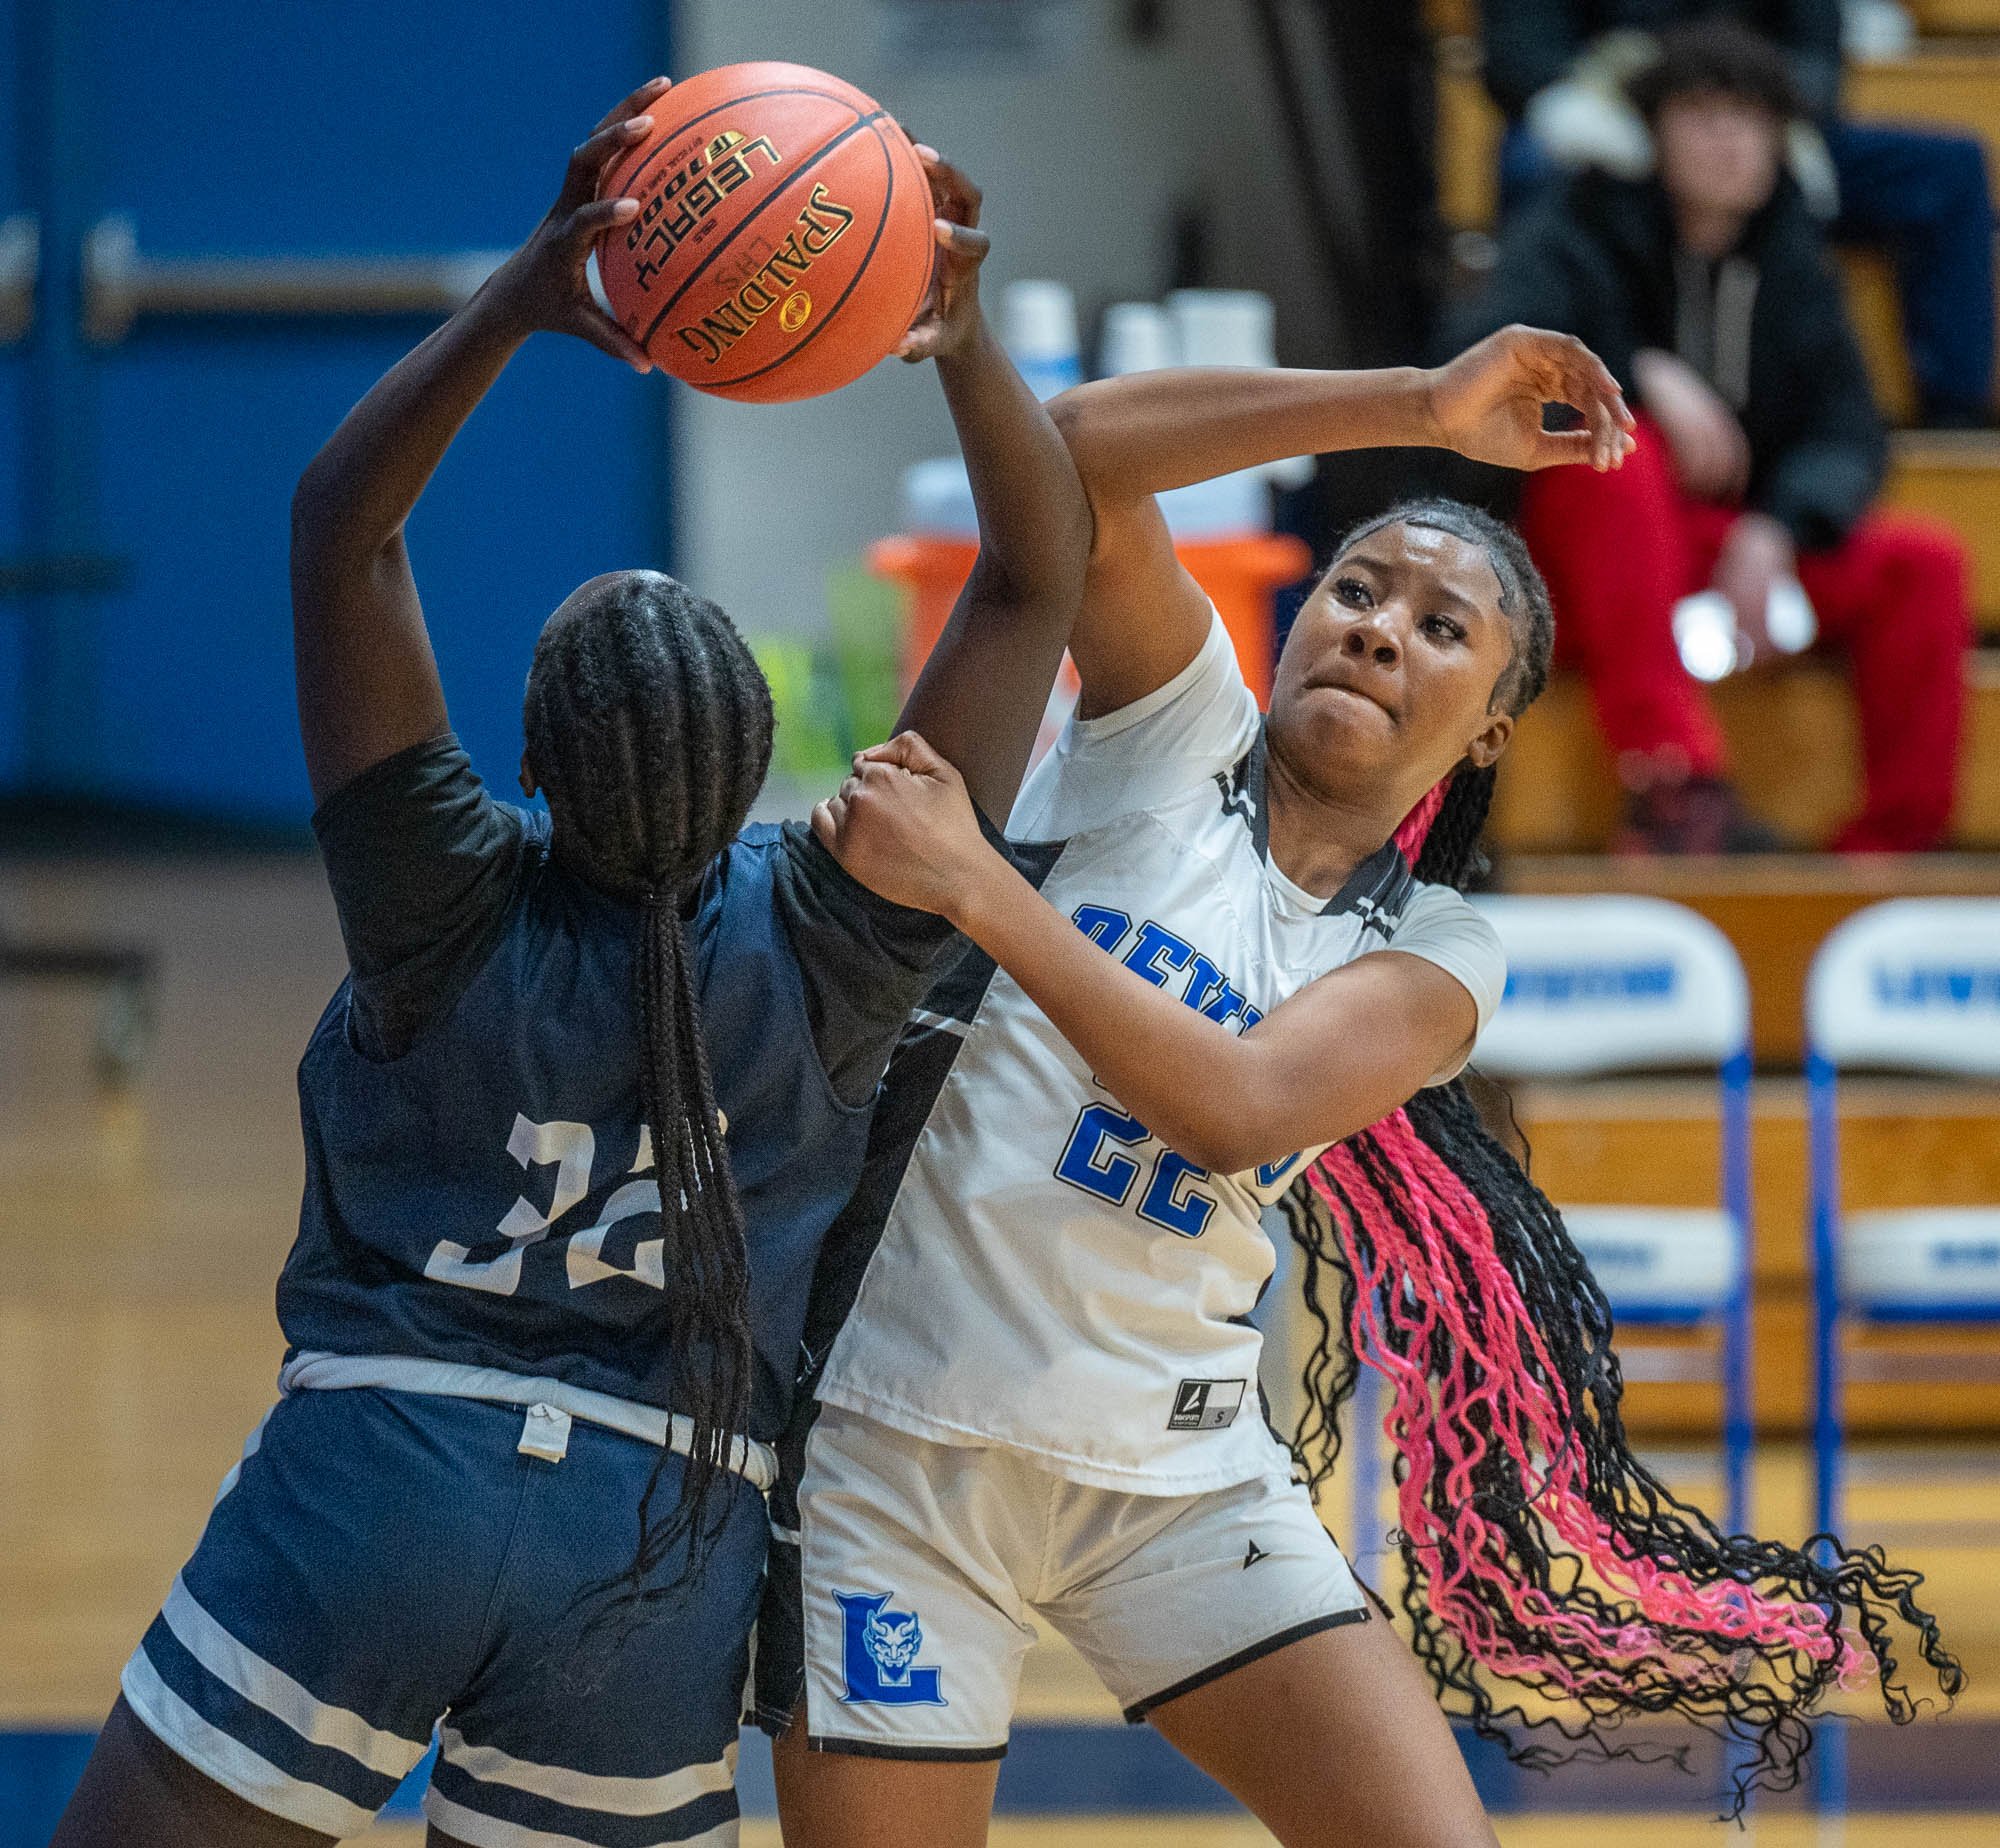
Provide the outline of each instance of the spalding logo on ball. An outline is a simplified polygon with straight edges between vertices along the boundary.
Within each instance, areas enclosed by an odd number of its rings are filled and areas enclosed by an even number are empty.
[[[762,61],[725,67],[687,79],[650,106],[653,132],[606,169],[600,193],[639,201],[638,217],[607,232],[597,247],[601,278],[614,314],[661,369],[706,392],[744,401],[773,402],[811,397],[846,385],[894,351],[931,288],[934,207],[927,176],[907,136],[870,97],[839,79],[805,66]]]

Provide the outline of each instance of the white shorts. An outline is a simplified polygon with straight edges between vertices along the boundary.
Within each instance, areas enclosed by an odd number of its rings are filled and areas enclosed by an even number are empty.
[[[1274,1440],[1270,1473],[1251,1482],[1190,1497],[1136,1495],[1071,1483],[1011,1449],[939,1445],[834,1407],[822,1407],[807,1445],[800,1495],[807,1734],[813,1748],[909,1759],[991,1759],[1004,1754],[1024,1654],[1037,1635],[1029,1613],[1043,1615],[1085,1658],[1135,1722],[1163,1703],[1314,1632],[1368,1618],[1368,1601]]]

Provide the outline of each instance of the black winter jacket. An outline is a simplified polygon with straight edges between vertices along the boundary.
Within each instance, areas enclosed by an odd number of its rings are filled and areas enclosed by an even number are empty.
[[[1652,182],[1625,182],[1591,171],[1561,182],[1509,224],[1487,289],[1454,318],[1454,350],[1507,323],[1522,322],[1575,334],[1600,355],[1637,405],[1633,355],[1646,346],[1676,352],[1706,377],[1737,410],[1753,456],[1746,505],[1780,519],[1804,549],[1838,544],[1875,497],[1885,468],[1886,438],[1822,234],[1788,179],[1750,226],[1736,252],[1714,266],[1676,250],[1665,194]]]

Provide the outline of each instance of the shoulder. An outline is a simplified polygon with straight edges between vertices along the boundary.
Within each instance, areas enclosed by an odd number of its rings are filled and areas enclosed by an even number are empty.
[[[747,827],[732,848],[738,880],[752,879],[772,894],[774,914],[782,923],[800,960],[858,980],[889,965],[906,968],[926,967],[955,934],[951,926],[936,915],[908,908],[884,898],[849,874],[803,821]]]
[[[1073,716],[1064,730],[1081,747],[1095,747],[1158,719],[1162,714],[1196,700],[1220,698],[1230,704],[1241,704],[1238,695],[1250,696],[1225,624],[1211,604],[1209,625],[1199,650],[1178,673],[1158,687],[1130,702],[1089,718]]]
[[[1389,936],[1389,948],[1426,959],[1457,978],[1473,996],[1482,1030],[1499,1005],[1506,979],[1506,959],[1498,934],[1487,918],[1461,893],[1450,887],[1411,879],[1401,898],[1396,922]]]
[[[1193,659],[1172,679],[1126,705],[1090,718],[1072,717],[1045,758],[1031,771],[1009,820],[1008,835],[1018,839],[1059,839],[1156,806],[1201,785],[1238,762],[1257,736],[1261,717],[1220,617],[1212,613],[1210,631]]]
[[[1464,932],[1500,947],[1500,935],[1470,898],[1452,886],[1438,886],[1411,873],[1400,889],[1396,933],[1399,939],[1411,932]]]

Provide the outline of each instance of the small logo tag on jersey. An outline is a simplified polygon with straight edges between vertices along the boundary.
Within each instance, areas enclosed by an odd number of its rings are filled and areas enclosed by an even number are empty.
[[[1225,1428],[1234,1422],[1248,1386],[1244,1379],[1227,1380],[1182,1380],[1177,1388],[1172,1412],[1168,1421],[1168,1430],[1212,1430]]]
[[[901,1706],[924,1704],[948,1706],[941,1692],[941,1669],[931,1666],[918,1666],[913,1662],[924,1641],[916,1612],[887,1610],[888,1594],[833,1592],[843,1616],[843,1669],[846,1686],[844,1703]]]
[[[1267,1550],[1260,1548],[1253,1538],[1249,1541],[1241,1569],[1247,1570],[1256,1563],[1270,1556]]]

